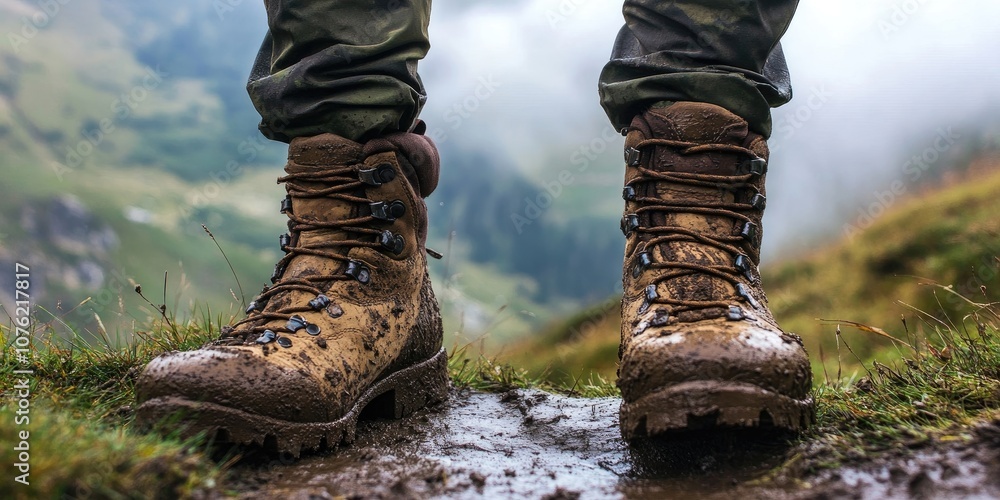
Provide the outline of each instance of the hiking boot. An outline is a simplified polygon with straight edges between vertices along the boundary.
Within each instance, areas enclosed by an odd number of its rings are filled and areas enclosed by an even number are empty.
[[[622,229],[627,238],[624,266],[619,378],[617,384],[623,395],[619,424],[626,440],[680,430],[719,427],[770,427],[797,432],[813,422],[810,363],[800,337],[781,331],[768,309],[758,270],[768,151],[764,137],[749,131],[746,121],[720,107],[702,103],[682,102],[652,108],[635,118],[628,130],[625,146],[626,167]]]
[[[269,286],[248,305],[246,318],[223,329],[221,338],[195,351],[167,353],[150,362],[137,381],[137,422],[147,427],[179,413],[185,433],[205,431],[228,443],[253,444],[298,456],[301,451],[352,442],[359,416],[399,418],[447,396],[448,378],[439,309],[427,273],[425,246],[427,227],[426,198],[438,183],[438,154],[431,141],[418,133],[399,133],[359,144],[331,134],[292,140],[283,178],[288,195],[281,203],[281,211],[289,217],[289,232],[279,238],[285,255],[277,264]]]

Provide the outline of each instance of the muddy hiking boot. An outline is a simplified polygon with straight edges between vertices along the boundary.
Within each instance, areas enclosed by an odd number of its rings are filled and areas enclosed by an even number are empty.
[[[627,239],[624,265],[619,380],[623,401],[620,414],[621,434],[628,440],[678,431],[718,427],[766,427],[795,431],[806,428],[814,419],[810,365],[800,337],[782,331],[769,312],[758,269],[768,150],[764,137],[749,131],[746,121],[716,105],[681,102],[653,108],[635,118],[628,130],[625,146],[626,167],[622,229]]]
[[[148,427],[170,418],[187,433],[205,431],[226,442],[260,445],[267,449],[294,453],[353,441],[357,419],[362,416],[399,418],[447,397],[448,378],[440,315],[427,272],[425,246],[428,219],[423,199],[435,189],[438,178],[438,154],[431,141],[418,133],[400,133],[359,144],[331,134],[292,140],[285,177],[278,178],[289,194],[281,203],[281,211],[289,217],[289,232],[279,238],[285,256],[277,263],[270,285],[248,305],[246,318],[223,329],[221,338],[195,351],[167,353],[151,361],[137,381],[137,423]]]

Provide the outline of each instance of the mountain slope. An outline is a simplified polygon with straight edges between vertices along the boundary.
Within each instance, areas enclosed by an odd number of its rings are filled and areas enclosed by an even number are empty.
[[[159,288],[166,270],[176,279],[185,271],[187,291],[170,303],[183,313],[195,297],[214,310],[234,310],[230,288],[237,288],[226,263],[200,226],[205,223],[213,230],[230,257],[248,296],[269,276],[285,221],[275,211],[282,190],[273,183],[284,161],[284,146],[264,140],[255,129],[259,119],[242,87],[266,25],[262,7],[252,3],[181,0],[168,4],[108,0],[46,4],[53,12],[45,13],[41,3],[24,0],[0,0],[0,31],[8,35],[0,46],[0,189],[0,255],[4,261],[29,258],[40,263],[36,300],[50,309],[67,309],[94,294],[103,294],[128,326],[132,307],[143,303],[130,292],[132,281]],[[443,170],[439,188],[428,202],[431,217],[430,246],[448,253],[447,261],[432,264],[451,334],[468,341],[485,334],[492,345],[522,334],[612,290],[620,247],[614,215],[602,215],[586,210],[525,212],[525,201],[552,203],[551,194],[513,167],[513,158],[465,150],[458,136],[442,145]],[[49,213],[60,213],[69,206],[94,230],[80,238],[113,233],[116,244],[91,252],[78,244],[73,251],[60,250],[46,234],[66,224],[51,224]],[[75,326],[96,327],[93,316],[106,311],[83,307],[68,321]],[[512,222],[513,215],[532,217],[521,227]],[[42,229],[24,229],[25,220]],[[560,201],[576,203],[566,194]]]
[[[988,156],[976,159],[963,180],[899,203],[868,227],[810,255],[773,265],[761,270],[772,311],[786,330],[801,334],[809,350],[817,377],[860,369],[856,358],[868,360],[877,355],[882,363],[900,356],[891,341],[871,333],[856,333],[844,322],[838,350],[837,322],[821,322],[818,318],[856,322],[881,328],[904,340],[907,336],[936,337],[945,325],[958,325],[954,330],[976,332],[975,318],[962,317],[970,307],[962,296],[981,303],[996,297],[1000,282],[1000,196],[1000,156]],[[536,373],[548,372],[550,377],[561,380],[578,377],[592,371],[612,379],[615,375],[619,337],[620,298],[616,297],[564,321],[553,324],[535,336],[507,350],[507,356],[513,363],[528,366]]]

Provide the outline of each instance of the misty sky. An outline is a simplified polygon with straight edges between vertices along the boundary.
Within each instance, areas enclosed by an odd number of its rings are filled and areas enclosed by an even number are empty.
[[[803,2],[783,42],[792,75],[796,99],[775,112],[766,243],[770,250],[796,250],[815,240],[839,237],[845,220],[855,223],[862,213],[873,213],[856,199],[877,201],[876,192],[889,190],[895,181],[912,182],[914,176],[904,163],[910,155],[928,148],[948,149],[941,136],[953,136],[1000,107],[1000,41],[994,25],[1000,17],[1000,2],[986,0],[955,2],[937,0],[847,0],[835,2]],[[622,20],[620,3],[604,0],[537,0],[470,2],[463,0],[435,0],[431,27],[432,51],[421,67],[430,98],[422,117],[448,141],[466,147],[504,152],[514,165],[541,181],[557,166],[543,152],[568,159],[574,150],[598,137],[608,125],[597,99],[596,82]],[[620,143],[612,145],[602,157],[600,182],[614,183],[620,176]],[[454,106],[468,107],[461,114]]]

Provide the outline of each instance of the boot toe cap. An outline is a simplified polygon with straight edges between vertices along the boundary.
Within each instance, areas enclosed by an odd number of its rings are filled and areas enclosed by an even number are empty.
[[[746,383],[795,399],[807,399],[811,386],[811,370],[808,357],[802,345],[791,336],[766,328],[745,323],[730,323],[723,320],[700,325],[680,325],[651,329],[633,340],[623,354],[619,371],[619,385],[625,400],[635,400],[647,394],[675,384],[693,381],[728,381]]]
[[[303,371],[290,369],[269,362],[256,350],[237,347],[219,347],[164,354],[151,361],[139,377],[136,386],[137,399],[139,403],[163,397],[178,397],[189,401],[213,403],[234,409],[282,420],[301,422],[327,421],[330,412],[322,396],[324,392],[318,382]]]

